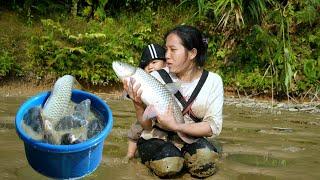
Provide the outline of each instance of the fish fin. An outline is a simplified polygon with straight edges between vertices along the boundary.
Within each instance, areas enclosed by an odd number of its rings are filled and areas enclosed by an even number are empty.
[[[181,83],[177,82],[173,83],[171,83],[165,84],[165,87],[173,94],[177,93],[178,92],[180,87],[181,87]]]
[[[188,144],[191,144],[195,142],[196,140],[197,139],[184,133],[178,132],[177,131],[178,136],[185,142]]]
[[[73,78],[73,85],[72,89],[77,89],[84,90],[88,90],[84,88],[74,76]]]
[[[42,131],[43,138],[46,143],[53,144],[57,145],[60,144],[60,138],[58,134],[53,130],[53,126],[49,120],[44,120],[43,123],[43,133]]]
[[[53,126],[51,122],[48,120],[44,120],[44,124],[43,124],[45,132],[46,131],[52,131]]]
[[[147,106],[143,114],[142,120],[144,121],[147,120],[151,119],[155,117],[157,117],[158,113],[157,115],[158,112],[155,107],[154,105],[151,105]]]

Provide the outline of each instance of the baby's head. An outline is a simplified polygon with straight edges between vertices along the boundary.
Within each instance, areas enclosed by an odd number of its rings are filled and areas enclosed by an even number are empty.
[[[150,73],[153,71],[161,69],[165,67],[166,65],[165,53],[165,49],[161,46],[157,44],[149,44],[148,46],[144,48],[141,58],[140,62],[139,67],[143,69],[148,73]]]

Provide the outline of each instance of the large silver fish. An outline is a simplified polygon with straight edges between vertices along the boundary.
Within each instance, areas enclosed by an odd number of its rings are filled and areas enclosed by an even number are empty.
[[[60,144],[61,142],[61,135],[57,133],[54,129],[54,127],[59,120],[63,117],[67,115],[70,108],[71,102],[71,97],[72,89],[74,85],[75,79],[73,76],[69,75],[65,75],[65,76],[59,78],[55,83],[50,95],[45,104],[43,107],[41,114],[42,117],[40,122],[43,130],[43,139],[47,142],[51,144]]]
[[[61,144],[61,132],[55,131],[61,126],[65,126],[69,125],[64,122],[66,117],[70,114],[72,103],[71,99],[72,89],[77,86],[79,86],[79,84],[73,76],[69,75],[64,76],[59,78],[55,83],[50,95],[42,109],[41,115],[42,117],[40,122],[43,130],[43,139],[47,142],[51,144]],[[75,120],[71,118],[67,119],[70,121]],[[74,122],[66,122],[70,124]],[[83,122],[81,125],[82,126]]]
[[[140,68],[135,67],[123,62],[115,61],[111,64],[117,76],[121,79],[128,79],[133,78],[137,82],[141,84],[141,91],[142,89],[141,99],[143,103],[147,105],[146,109],[150,109],[149,107],[153,106],[158,113],[165,113],[171,105],[173,110],[173,114],[176,122],[180,123],[184,123],[184,119],[180,108],[173,96],[172,92],[169,91],[168,87],[164,85],[159,81],[155,78]],[[178,136],[186,143],[192,143],[196,140],[180,132],[177,132]],[[148,115],[146,110],[143,116],[146,117],[153,117],[156,115]]]
[[[70,105],[71,101],[71,97],[72,89],[74,85],[75,79],[73,76],[69,75],[65,75],[65,76],[59,78],[55,83],[50,95],[43,108],[43,112],[42,114],[45,119],[47,119],[54,123],[58,121],[63,117],[66,116],[69,110]]]

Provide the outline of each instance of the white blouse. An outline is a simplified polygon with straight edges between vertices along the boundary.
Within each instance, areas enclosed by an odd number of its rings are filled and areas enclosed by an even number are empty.
[[[195,99],[191,107],[191,109],[195,116],[205,122],[209,122],[213,135],[212,137],[218,136],[222,129],[222,123],[223,121],[222,116],[224,95],[222,79],[219,75],[215,73],[210,72],[205,82],[198,95]],[[182,84],[179,90],[187,102],[198,83],[200,77],[189,83],[181,82],[174,74],[170,73],[169,74],[174,82],[178,82]],[[162,83],[165,84],[165,83],[157,71],[155,71],[150,74],[157,79]],[[186,114],[184,117],[185,123],[196,123]],[[180,102],[176,99],[181,108],[183,108]],[[169,68],[163,68],[168,72],[169,72]]]

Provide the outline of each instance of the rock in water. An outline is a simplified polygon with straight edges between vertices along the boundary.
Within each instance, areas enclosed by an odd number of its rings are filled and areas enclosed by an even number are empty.
[[[42,132],[42,126],[41,124],[42,120],[41,111],[41,107],[34,107],[30,109],[29,109],[27,113],[25,114],[23,118],[26,125],[30,126],[35,132],[40,133]]]

